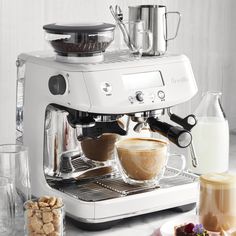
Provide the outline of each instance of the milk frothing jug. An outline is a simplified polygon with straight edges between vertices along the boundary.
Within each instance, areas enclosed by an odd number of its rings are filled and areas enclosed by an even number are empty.
[[[167,50],[167,44],[169,40],[172,40],[176,38],[178,33],[180,22],[181,17],[180,13],[176,11],[172,12],[167,12],[166,6],[162,5],[140,5],[138,6],[129,6],[129,21],[136,21],[140,20],[144,21],[144,29],[149,31],[152,33],[153,41],[152,49],[147,52],[143,53],[143,55],[164,55]],[[176,30],[174,35],[170,37],[167,32],[168,32],[167,21],[168,14],[175,14],[178,16],[178,20]],[[148,48],[148,39],[146,39],[146,48]]]

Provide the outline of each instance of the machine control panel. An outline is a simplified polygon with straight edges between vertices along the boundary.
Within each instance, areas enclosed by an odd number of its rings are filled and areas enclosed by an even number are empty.
[[[128,99],[131,104],[151,104],[155,102],[155,101],[160,102],[165,101],[165,96],[166,96],[163,90],[165,86],[165,84],[163,76],[161,70],[152,68],[151,70],[148,70],[144,72],[136,73],[129,73],[121,75],[123,85],[126,91],[129,91],[129,94]]]
[[[140,104],[149,103],[153,103],[155,100],[157,96],[156,97],[155,93],[151,92],[147,93],[146,91],[145,93],[142,91],[138,91],[133,95],[129,96],[128,99],[131,104],[139,103]]]
[[[102,65],[94,65],[94,68],[88,66],[88,71],[85,65],[81,66],[81,71],[70,71],[70,76],[67,83],[67,77],[65,77],[70,93],[66,96],[60,97],[67,99],[73,107],[79,110],[86,105],[86,109],[91,113],[116,114],[123,114],[139,112],[143,111],[160,109],[173,106],[188,100],[196,93],[197,89],[191,67],[187,58],[180,56],[176,57],[158,58],[145,58],[132,63],[128,61],[119,63],[109,63]],[[70,69],[76,70],[77,66]],[[63,71],[62,76],[67,74]],[[82,100],[85,95],[86,101]],[[79,64],[77,69],[80,69]]]
[[[52,76],[49,78],[48,84],[49,90],[51,93],[51,94],[56,95],[63,95],[66,91],[66,81],[63,75],[59,74],[58,75]]]

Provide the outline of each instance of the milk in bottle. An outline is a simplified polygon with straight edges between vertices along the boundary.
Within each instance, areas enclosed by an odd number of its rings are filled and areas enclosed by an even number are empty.
[[[203,174],[211,172],[215,172],[220,173],[228,171],[229,157],[229,131],[228,122],[226,119],[219,98],[220,100],[221,93],[215,92],[207,92],[204,96],[197,109],[196,110],[195,114],[198,120],[197,124],[192,130],[193,144],[195,151],[196,156],[198,160],[198,166],[194,168],[189,160],[188,166],[189,170],[194,173],[199,174]]]

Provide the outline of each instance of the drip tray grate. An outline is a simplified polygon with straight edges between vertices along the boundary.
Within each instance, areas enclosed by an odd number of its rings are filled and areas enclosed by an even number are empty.
[[[158,186],[146,187],[142,186],[138,186],[130,185],[124,182],[120,176],[116,176],[118,177],[114,177],[107,179],[101,179],[95,182],[102,187],[118,193],[119,193],[124,196],[133,194],[138,193],[150,191],[154,189],[156,189],[160,187]]]
[[[150,187],[136,186],[131,185],[124,183],[120,175],[118,174],[107,176],[103,178],[83,181],[60,182],[52,180],[48,182],[50,186],[75,198],[85,201],[90,202],[94,202],[99,201],[116,198],[124,197],[128,195],[137,194],[152,191],[158,191],[158,188],[169,188],[177,186],[186,184],[190,184],[198,181],[198,176],[187,172],[183,172],[178,176],[174,178],[166,179],[162,179],[159,184],[159,186]],[[165,175],[172,175],[178,172],[173,168],[167,168]]]

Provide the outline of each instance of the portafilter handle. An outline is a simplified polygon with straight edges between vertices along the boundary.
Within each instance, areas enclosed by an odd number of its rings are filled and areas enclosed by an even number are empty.
[[[156,132],[157,132],[168,138],[168,139],[179,147],[181,148],[185,148],[189,146],[190,145],[192,140],[192,136],[190,132],[187,130],[181,127],[177,126],[173,126],[165,122],[162,122],[158,120],[153,117],[149,117],[147,120],[147,122],[149,125],[151,131]]]
[[[120,126],[118,121],[113,121],[109,122],[96,122],[94,126],[90,127],[86,127],[82,125],[76,125],[77,137],[78,140],[81,141],[86,138],[99,138],[102,134],[107,133],[112,133],[120,135],[126,135],[127,133],[127,131],[126,131]]]

